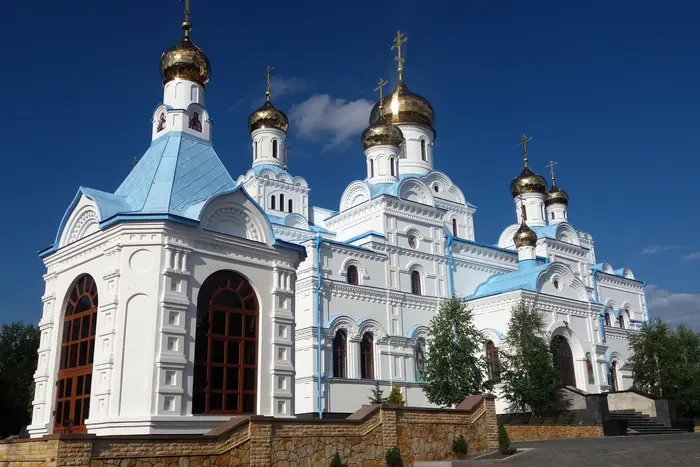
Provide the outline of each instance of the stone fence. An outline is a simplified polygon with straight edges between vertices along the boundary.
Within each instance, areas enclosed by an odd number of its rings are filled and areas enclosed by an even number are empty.
[[[497,425],[494,398],[490,396],[470,396],[454,410],[413,408],[388,405],[364,406],[345,420],[298,420],[257,416],[235,417],[205,435],[143,435],[133,436],[51,435],[38,439],[14,439],[0,442],[0,467],[66,467],[77,466],[104,467],[108,466],[133,467],[190,467],[245,466],[256,467],[327,466],[331,457],[337,452],[349,466],[383,466],[386,450],[398,446],[407,466],[418,460],[443,460],[452,458],[451,445],[454,438],[462,435],[468,440],[470,453],[484,452],[498,447]]]

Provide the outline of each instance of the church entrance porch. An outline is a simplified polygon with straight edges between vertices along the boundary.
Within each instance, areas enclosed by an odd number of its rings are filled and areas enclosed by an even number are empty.
[[[259,309],[257,297],[249,281],[241,275],[232,271],[220,271],[209,276],[202,286],[198,299],[198,311],[195,346],[193,414],[256,414],[257,376],[257,357],[259,318]]]
[[[576,387],[575,371],[572,351],[568,341],[565,337],[558,335],[552,341],[552,345],[554,353],[554,362],[559,370],[561,383],[567,386],[571,386]]]
[[[89,415],[96,324],[98,301],[97,287],[92,277],[84,274],[76,280],[71,287],[64,315],[59,366],[56,385],[56,402],[54,414],[53,433],[86,433],[85,422]]]

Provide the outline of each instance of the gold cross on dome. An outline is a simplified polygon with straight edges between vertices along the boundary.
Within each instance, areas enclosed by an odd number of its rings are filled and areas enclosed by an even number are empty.
[[[270,102],[271,92],[271,74],[274,69],[274,68],[269,65],[267,65],[265,69],[266,87],[266,101]]]
[[[405,61],[401,54],[401,48],[404,43],[409,39],[404,34],[397,30],[397,35],[393,40],[393,44],[390,50],[397,50],[397,55],[395,59],[398,63],[398,73],[399,81],[402,81],[403,77],[402,78],[403,70],[403,65]]]
[[[518,143],[518,145],[522,145],[523,147],[523,156],[524,164],[525,168],[528,168],[528,161],[527,142],[529,142],[532,138],[527,136],[523,134],[521,138]]]
[[[383,88],[387,83],[387,81],[380,78],[378,82],[378,86],[373,90],[375,91],[379,91],[379,107],[380,117],[384,117],[383,95]]]
[[[545,166],[550,169],[552,185],[556,184],[555,183],[555,177],[554,166],[559,164],[558,163],[552,160]]]

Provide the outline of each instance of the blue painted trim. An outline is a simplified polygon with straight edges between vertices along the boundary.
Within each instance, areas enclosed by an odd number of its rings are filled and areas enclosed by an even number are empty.
[[[57,249],[60,242],[60,238],[70,216],[77,205],[80,199],[83,194],[83,187],[79,187],[77,192],[64,214],[58,228],[53,245],[49,248],[53,248]],[[98,207],[98,215],[100,215]]]
[[[324,242],[330,244],[357,250],[367,253],[373,254],[379,256],[387,257],[387,255],[380,253],[374,251],[369,249],[353,245],[351,245],[341,242],[330,240],[328,239],[324,239]]]
[[[195,227],[199,225],[198,221],[183,217],[171,214],[143,214],[138,212],[133,214],[125,213],[121,213],[111,217],[100,224],[100,228],[104,230],[109,227],[118,223],[129,222],[154,221],[169,221],[188,226]]]
[[[318,374],[317,383],[317,403],[319,420],[323,418],[322,405],[322,381],[323,377],[322,372],[322,327],[320,311],[322,282],[321,259],[321,246],[323,242],[323,238],[320,235],[315,238],[316,256],[316,265],[317,281],[315,307],[317,334],[317,370]]]
[[[500,332],[497,330],[493,328],[486,328],[486,330],[488,330],[492,332],[497,336],[499,340],[503,340],[504,339],[504,335]]]
[[[446,242],[446,254],[448,261],[448,282],[449,292],[451,297],[455,296],[454,284],[453,271],[454,262],[453,257],[451,246],[454,238],[451,234],[445,234]]]
[[[379,236],[386,239],[385,235],[381,233],[374,231],[368,231],[368,232],[361,234],[360,234],[349,239],[344,241],[344,243],[351,243],[371,235]]]
[[[646,291],[647,282],[643,280],[643,299],[645,311],[646,319],[647,324],[650,320],[650,317],[647,300]]]
[[[601,312],[599,315],[599,327],[601,331],[601,335],[602,343],[604,344],[606,343],[605,322],[605,308],[602,308]]]

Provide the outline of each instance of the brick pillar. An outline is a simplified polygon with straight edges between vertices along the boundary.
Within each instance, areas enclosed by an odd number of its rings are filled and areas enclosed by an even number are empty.
[[[269,467],[271,464],[271,442],[272,424],[261,421],[250,421],[250,467]]]
[[[496,449],[499,447],[498,436],[498,425],[495,407],[495,396],[486,396],[483,402],[486,412],[485,416],[486,418],[487,429],[488,449]]]
[[[57,467],[89,467],[92,453],[92,440],[83,439],[65,440],[59,439],[58,444]]]
[[[382,406],[380,414],[383,446],[384,451],[382,454],[382,458],[387,450],[398,446],[397,423],[397,414],[396,410]]]

